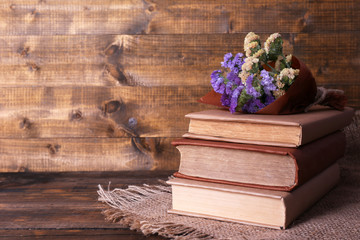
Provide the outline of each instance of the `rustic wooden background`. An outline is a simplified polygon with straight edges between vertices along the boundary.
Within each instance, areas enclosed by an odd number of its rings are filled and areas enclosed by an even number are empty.
[[[187,113],[208,108],[195,102],[210,89],[209,76],[212,71],[218,68],[225,52],[243,52],[243,38],[251,30],[261,35],[263,42],[272,32],[281,32],[285,42],[285,52],[294,54],[308,65],[316,78],[318,85],[346,90],[350,105],[359,109],[360,29],[360,2],[356,0],[338,1],[334,0],[306,1],[297,0],[207,1],[180,0],[176,1],[157,0],[2,0],[0,7],[0,171],[105,171],[150,169],[155,170],[172,170],[178,167],[179,155],[169,142],[187,131],[188,121],[183,117]]]

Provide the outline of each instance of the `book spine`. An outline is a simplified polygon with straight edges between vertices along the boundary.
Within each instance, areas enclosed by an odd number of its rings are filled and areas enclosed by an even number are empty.
[[[283,225],[285,229],[290,223],[307,209],[310,207],[334,187],[338,183],[340,176],[340,170],[338,164],[335,163],[325,170],[320,173],[311,180],[305,184],[300,188],[292,192],[283,199],[283,203],[285,208],[285,217]]]
[[[179,172],[176,172],[172,175],[175,177],[184,179],[193,180],[204,182],[215,183],[230,185],[236,186],[247,187],[262,189],[272,190],[281,191],[290,191],[293,187],[292,185],[291,187],[285,186],[271,186],[255,184],[239,182],[223,180],[213,179],[201,177],[190,176]]]
[[[308,122],[301,125],[302,130],[301,139],[299,145],[303,145],[310,142],[329,134],[342,129],[351,123],[354,113],[353,109],[347,109],[341,114],[337,114],[331,117],[325,118],[320,119],[322,120]]]
[[[294,187],[299,186],[303,184],[316,175],[331,165],[344,156],[345,152],[346,142],[346,138],[344,133],[340,131],[334,133],[300,147],[296,150],[289,151],[289,154],[293,157],[296,162],[297,172]]]

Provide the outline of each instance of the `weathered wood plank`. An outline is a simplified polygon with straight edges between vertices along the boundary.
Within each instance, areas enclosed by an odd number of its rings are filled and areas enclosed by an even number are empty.
[[[111,171],[101,172],[97,171],[87,172],[46,172],[42,173],[36,172],[37,173],[30,172],[8,173],[0,173],[0,186],[2,190],[0,194],[3,194],[0,199],[4,200],[7,193],[5,193],[5,189],[7,189],[11,192],[29,192],[33,194],[39,193],[39,191],[50,191],[55,188],[64,190],[66,192],[76,192],[75,196],[79,193],[87,193],[96,190],[98,183],[107,186],[111,181],[111,187],[122,188],[129,184],[141,185],[142,184],[152,184],[157,183],[158,179],[164,179],[172,173],[172,171],[163,171],[159,170],[157,171]],[[20,201],[22,199],[15,198]],[[12,189],[17,189],[16,191]]]
[[[359,26],[356,26],[356,22],[360,20],[358,13],[360,6],[357,2],[352,0],[340,2],[336,1],[288,1],[284,0],[278,1],[265,0],[245,1],[203,1],[194,3],[190,0],[184,1],[180,0],[169,3],[165,0],[160,1],[156,1],[155,10],[153,14],[157,14],[150,21],[146,32],[155,33],[235,33],[255,31],[260,32],[337,32],[359,30]]]
[[[83,239],[92,240],[92,239],[96,240],[100,239],[107,240],[159,240],[164,238],[157,236],[145,236],[141,233],[134,232],[128,229],[123,229],[117,228],[119,229],[77,229],[63,230],[49,229],[45,229],[33,230],[35,229],[23,230],[14,229],[6,230],[0,230],[0,239],[12,240],[13,239],[21,239],[54,240],[61,240],[65,239],[70,240],[76,240]]]
[[[1,211],[2,220],[1,218],[0,223],[4,227],[5,221],[12,223],[7,225],[11,228],[19,229],[24,228],[35,228],[40,225],[43,228],[61,228],[105,228],[110,226],[104,221],[104,217],[100,215],[101,210],[97,209],[75,209],[77,208],[69,209],[58,208],[48,209],[40,209],[26,210],[25,209],[13,210],[7,210],[5,209]],[[112,229],[115,226],[111,226]]]
[[[48,86],[71,85],[143,85],[147,86],[162,85],[197,85],[209,80],[209,74],[219,65],[219,61],[226,52],[242,48],[242,41],[238,41],[240,36],[231,37],[227,35],[218,36],[214,35],[171,35],[161,36],[157,35],[145,36],[115,35],[111,36],[35,36],[27,37],[22,36],[2,37],[3,45],[0,45],[0,86],[19,85],[44,85]],[[242,39],[245,34],[241,34]]]
[[[114,41],[114,36],[103,35],[94,37],[85,35],[76,37],[66,36],[17,36],[13,37],[7,36],[0,37],[0,48],[2,53],[0,55],[0,85],[37,85],[55,85],[57,86],[65,84],[70,85],[113,85],[117,82],[107,77],[106,64],[104,51],[108,45]]]
[[[219,68],[224,54],[228,52],[243,52],[243,40],[246,34],[209,34],[177,35],[148,35],[64,36],[8,36],[0,37],[4,44],[0,45],[0,86],[27,86],[40,85],[44,86],[77,85],[98,86],[139,85],[143,86],[176,85],[209,85],[209,76],[213,70]],[[328,83],[343,82],[357,82],[357,70],[359,66],[359,41],[360,33],[356,32],[339,33],[310,34],[283,34],[284,42],[284,52],[293,54],[304,61],[310,67],[318,82]],[[260,34],[264,42],[269,34]]]
[[[356,73],[360,66],[360,44],[358,40],[360,39],[360,33],[348,34],[305,34],[293,35],[294,48],[292,53],[302,59],[311,70],[318,83],[323,84],[357,84],[359,79],[358,75]]]
[[[177,71],[178,67],[199,67],[198,71],[191,71],[193,68],[186,70],[194,77],[186,78],[189,83],[183,83],[191,85],[208,84],[209,74],[214,70],[220,68],[220,63],[223,59],[223,55],[228,52],[243,52],[243,41],[245,34],[225,34],[221,35],[193,35],[141,36],[121,38],[111,46],[107,52],[109,64],[118,71],[110,72],[112,76],[118,76],[125,72],[125,79],[137,82],[142,80],[144,76],[149,77],[153,71],[157,72],[156,66],[168,67],[169,70],[162,75],[166,77],[168,72],[178,73],[178,77],[171,79],[182,83],[183,74]],[[348,39],[360,39],[360,33],[328,34],[287,34],[282,34],[284,41],[284,52],[289,54],[291,53],[304,60],[311,70],[319,83],[335,83],[337,82],[356,83],[358,78],[357,70],[360,64],[359,60],[360,46],[359,41],[352,42]],[[141,74],[137,72],[139,68],[134,68],[134,64],[145,70]],[[265,34],[260,34],[264,42],[269,35]],[[130,74],[126,74],[128,70]]]
[[[101,212],[102,206],[97,200],[97,196],[96,192],[98,184],[102,184],[105,188],[111,180],[111,187],[122,188],[127,185],[140,185],[144,183],[151,184],[158,183],[158,179],[166,180],[172,172],[166,171],[155,172],[145,171],[138,172],[102,172],[80,173],[69,172],[63,173],[0,173],[0,239],[65,239],[100,239],[146,239],[143,235],[137,233],[126,229],[120,224],[106,222]],[[150,239],[162,239],[159,237],[150,237]]]
[[[74,0],[59,1],[17,0],[8,0],[2,2],[0,6],[0,35],[42,35],[87,34],[182,34],[205,33],[234,33],[254,31],[259,32],[331,32],[358,31],[360,18],[358,13],[360,9],[359,3],[355,0],[339,1],[330,0],[314,1],[290,1],[283,0],[274,2],[269,0],[241,1],[232,0],[222,1],[211,0],[195,2],[190,0],[167,1],[163,0],[152,1],[132,0],[121,1],[101,0],[92,1]]]
[[[131,136],[150,137],[179,137],[187,130],[188,122],[183,116],[188,113],[210,108],[209,106],[195,102],[210,90],[210,87],[199,86],[190,88],[184,86],[178,87],[127,87],[29,87],[25,88],[15,87],[3,88],[0,97],[0,138],[40,138],[63,137],[127,137]]]
[[[0,172],[14,172],[29,171],[33,172],[60,171],[114,171],[137,170],[170,170],[177,169],[180,157],[178,151],[171,144],[172,138],[143,138],[135,137],[133,138],[112,138],[108,139],[96,138],[76,138],[26,139],[0,139]]]
[[[121,33],[136,34],[144,32],[151,17],[151,12],[147,9],[151,6],[146,1],[136,0],[128,0],[115,2],[110,0],[85,1],[81,0],[53,1],[49,0],[43,1],[10,0],[12,1],[3,1],[0,7],[0,18],[3,22],[0,26],[0,35],[42,35],[77,34],[98,34]]]

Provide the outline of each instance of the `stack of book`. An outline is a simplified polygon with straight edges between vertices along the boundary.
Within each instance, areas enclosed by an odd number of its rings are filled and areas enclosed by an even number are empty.
[[[287,115],[232,114],[226,110],[211,110],[193,113],[186,115],[190,120],[188,132],[184,137],[173,142],[181,154],[179,171],[174,174],[174,178],[168,181],[172,188],[172,209],[168,212],[178,214],[232,221],[283,229],[287,227],[291,222],[335,186],[339,178],[339,168],[336,162],[345,154],[345,136],[340,130],[351,123],[354,112],[350,107],[342,111],[319,107],[312,109],[306,113]]]

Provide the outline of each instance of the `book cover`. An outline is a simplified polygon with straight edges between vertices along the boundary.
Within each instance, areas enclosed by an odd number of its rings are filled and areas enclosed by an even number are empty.
[[[176,178],[169,180],[168,184],[172,185],[172,209],[167,212],[171,213],[200,217],[211,218],[219,220],[231,221],[280,229],[288,227],[290,223],[311,206],[336,185],[339,179],[339,168],[337,164],[334,164],[316,176],[299,188],[291,192],[276,191],[228,185]]]
[[[234,142],[252,144],[291,147],[298,147],[319,138],[343,128],[351,123],[354,113],[354,109],[346,107],[343,111],[318,106],[311,109],[309,112],[289,115],[272,115],[244,114],[240,113],[232,114],[225,110],[209,110],[187,114],[185,117],[190,119],[189,128],[188,132],[183,137],[208,140]]]
[[[343,132],[338,131],[297,148],[291,148],[245,144],[189,139],[184,138],[173,141],[172,144],[177,147],[181,154],[179,170],[174,176],[182,178],[235,185],[286,191],[290,191],[295,188],[301,185],[335,162],[345,154],[345,136]]]

